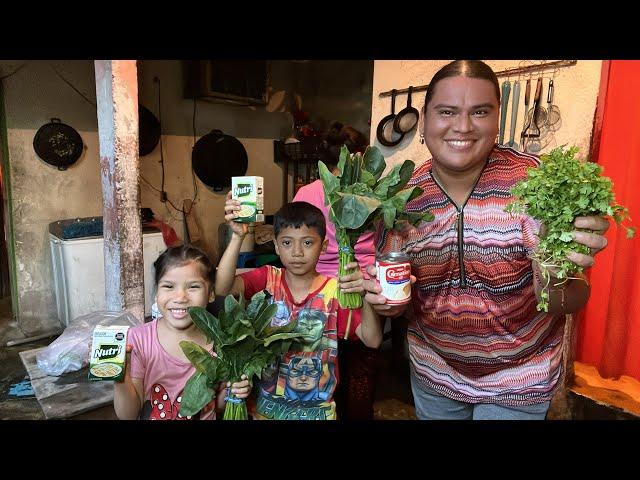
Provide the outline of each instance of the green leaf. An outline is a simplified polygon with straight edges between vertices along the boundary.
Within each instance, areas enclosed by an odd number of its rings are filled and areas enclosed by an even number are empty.
[[[211,353],[201,346],[191,341],[181,341],[179,344],[182,350],[197,371],[203,373],[207,373],[209,363],[213,361]]]
[[[342,175],[340,179],[340,186],[344,188],[355,182],[352,181],[353,169],[353,162],[348,150],[346,146],[343,145],[340,152],[340,162],[343,166]]]
[[[399,174],[401,167],[400,165],[395,165],[392,169],[386,176],[381,179],[374,189],[375,195],[380,199],[384,201],[389,197],[389,190],[391,186],[397,184],[400,180],[400,176]]]
[[[396,216],[396,208],[393,204],[391,199],[382,203],[381,208],[385,228],[390,229],[394,228],[394,223]]]
[[[269,336],[264,339],[264,346],[267,347],[275,341],[279,340],[301,338],[304,336],[300,333],[296,332],[289,333],[279,333]]]
[[[370,189],[375,186],[376,182],[376,178],[370,172],[366,170],[362,170],[361,172],[360,179],[363,184],[367,185]]]
[[[341,225],[350,229],[357,229],[363,225],[371,213],[375,211],[381,203],[379,200],[359,195],[343,194],[339,200],[332,206],[336,217]]]
[[[268,305],[264,308],[259,316],[255,321],[254,326],[257,337],[261,337],[267,326],[270,324],[271,320],[277,311],[278,307],[275,303]]]
[[[405,188],[411,177],[413,173],[415,166],[414,162],[410,160],[405,160],[402,165],[399,172],[399,180],[396,184],[392,184],[389,189],[388,196],[394,195],[401,190]]]
[[[201,372],[196,371],[187,381],[184,388],[180,405],[180,413],[183,417],[196,415],[206,405],[213,399],[214,391],[207,386],[207,376]]]
[[[267,292],[263,290],[258,292],[253,295],[246,309],[246,315],[251,319],[255,321],[256,318],[259,314],[260,310],[264,307],[267,296]]]
[[[220,324],[219,320],[210,313],[204,307],[189,307],[188,310],[190,316],[195,325],[204,333],[207,339],[207,342],[213,342],[214,344],[223,342],[225,337]]]
[[[386,163],[384,158],[382,154],[379,149],[375,146],[370,146],[366,148],[363,159],[364,161],[364,166],[367,172],[369,172],[374,178],[376,182],[379,179],[383,172],[386,167]]]
[[[325,205],[333,193],[339,189],[340,184],[340,180],[333,175],[322,161],[318,161],[318,168],[319,174],[322,182],[325,195]]]

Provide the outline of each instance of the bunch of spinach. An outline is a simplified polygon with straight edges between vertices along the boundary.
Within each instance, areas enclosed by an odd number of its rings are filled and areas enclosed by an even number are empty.
[[[196,343],[188,341],[180,341],[181,348],[196,370],[187,382],[182,397],[181,410],[182,416],[193,415],[202,409],[213,397],[219,382],[238,382],[243,374],[251,381],[254,376],[260,378],[263,370],[275,361],[277,357],[288,351],[293,341],[302,337],[300,333],[293,332],[296,326],[296,321],[281,327],[273,327],[269,324],[277,309],[277,305],[269,302],[270,295],[265,291],[254,294],[247,306],[241,295],[239,302],[231,295],[225,297],[224,310],[220,312],[217,318],[202,307],[190,307],[188,311],[194,323],[206,336],[208,342],[212,342],[216,356],[212,356],[208,351]],[[245,401],[229,394],[225,408],[223,420],[247,420],[248,415]]]
[[[433,215],[429,212],[421,213],[405,212],[406,204],[423,193],[420,187],[405,188],[415,168],[415,163],[407,159],[400,165],[395,165],[387,175],[381,176],[387,165],[378,147],[369,146],[363,155],[359,153],[351,154],[345,145],[340,152],[337,175],[333,175],[322,161],[318,163],[320,177],[323,184],[325,196],[325,204],[329,206],[329,218],[336,226],[336,238],[339,249],[339,277],[352,272],[345,268],[348,263],[355,261],[353,247],[362,233],[369,230],[374,230],[377,222],[382,220],[387,229],[399,228],[403,222],[415,225],[423,221],[433,221]],[[338,292],[338,301],[343,308],[355,309],[362,307],[362,298],[359,294]]]
[[[602,167],[594,163],[581,160],[575,156],[580,148],[574,146],[567,149],[561,146],[540,157],[541,163],[539,167],[529,169],[527,177],[512,188],[511,193],[518,199],[506,206],[505,211],[517,214],[525,213],[541,221],[545,227],[541,230],[539,246],[532,259],[539,264],[544,283],[537,309],[548,311],[549,289],[552,273],[559,281],[555,286],[561,285],[570,279],[577,272],[584,269],[565,257],[571,251],[589,255],[590,251],[588,247],[574,241],[572,233],[575,229],[573,224],[577,216],[611,216],[618,224],[629,216],[626,208],[615,203],[612,181],[607,177],[601,176]],[[627,238],[631,238],[635,231],[631,226],[627,230]]]

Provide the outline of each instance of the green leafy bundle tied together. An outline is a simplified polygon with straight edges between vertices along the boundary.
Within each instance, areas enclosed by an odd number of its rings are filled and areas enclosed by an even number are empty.
[[[572,233],[575,229],[573,224],[577,216],[610,216],[618,223],[629,217],[627,209],[615,203],[612,182],[608,177],[601,176],[602,167],[597,164],[580,160],[574,156],[580,148],[574,146],[565,150],[563,145],[540,157],[541,163],[539,167],[529,169],[527,178],[512,188],[511,193],[518,199],[506,206],[505,211],[518,214],[525,213],[541,221],[544,227],[541,233],[539,246],[532,260],[538,262],[545,283],[537,309],[548,311],[549,294],[548,289],[552,274],[561,281],[556,285],[564,284],[575,272],[582,272],[583,268],[565,257],[571,251],[589,255],[590,251],[588,247],[574,241]],[[627,230],[627,238],[631,238],[635,231],[631,226]]]
[[[340,152],[337,175],[333,175],[322,161],[318,163],[319,171],[325,194],[325,204],[329,206],[329,218],[336,226],[336,238],[339,249],[339,276],[353,272],[346,269],[346,265],[355,260],[353,247],[360,236],[366,231],[374,230],[377,221],[383,221],[387,229],[398,228],[403,222],[416,225],[423,221],[432,221],[434,216],[430,212],[422,213],[406,212],[406,204],[420,195],[423,191],[418,187],[405,188],[410,179],[415,167],[414,161],[405,160],[402,165],[395,165],[387,175],[381,176],[387,165],[378,147],[368,146],[363,155],[359,153],[351,154],[345,145]],[[338,292],[338,301],[343,308],[360,308],[363,300],[359,294]]]
[[[275,361],[278,356],[288,351],[293,341],[301,337],[300,333],[293,332],[296,326],[296,321],[281,327],[273,327],[269,324],[277,309],[277,304],[269,304],[269,295],[265,290],[255,294],[247,306],[241,295],[239,302],[231,295],[226,297],[224,307],[217,318],[202,307],[190,307],[188,311],[194,323],[206,336],[208,342],[213,342],[214,350],[217,356],[213,356],[205,349],[196,343],[188,341],[180,341],[181,348],[196,370],[192,377],[187,381],[182,397],[181,412],[183,416],[194,415],[213,399],[218,382],[238,382],[243,374],[251,381],[253,376],[260,378],[264,369]],[[242,420],[249,419],[244,400],[230,396],[226,404],[223,419]]]

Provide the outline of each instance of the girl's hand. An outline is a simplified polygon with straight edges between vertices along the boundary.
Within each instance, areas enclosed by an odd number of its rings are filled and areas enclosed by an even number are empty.
[[[241,381],[231,384],[231,382],[227,382],[226,387],[230,387],[230,392],[238,398],[243,399],[248,397],[251,391],[251,384],[246,375],[243,374],[241,377]]]
[[[364,294],[365,290],[363,284],[363,275],[357,262],[351,262],[346,265],[346,270],[356,269],[353,273],[339,277],[338,280],[338,286],[341,291],[345,293],[355,293]]]
[[[232,193],[233,192],[229,191],[226,196],[225,209],[225,220],[228,224],[235,235],[242,238],[247,234],[249,228],[247,223],[241,223],[234,221],[238,216],[237,212],[241,209],[241,203],[237,200],[232,198]]]
[[[578,265],[586,268],[591,267],[594,263],[594,256],[600,251],[605,248],[607,244],[607,239],[603,236],[609,227],[609,222],[606,218],[597,216],[586,216],[582,217],[577,217],[574,222],[574,226],[579,229],[586,229],[593,232],[579,231],[572,231],[575,242],[586,246],[590,248],[590,255],[581,254],[576,252],[571,252],[567,254],[567,258]]]

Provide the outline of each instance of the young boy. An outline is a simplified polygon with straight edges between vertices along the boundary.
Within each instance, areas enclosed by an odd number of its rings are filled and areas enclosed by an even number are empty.
[[[272,321],[272,325],[284,325],[297,320],[296,330],[304,334],[302,342],[278,359],[272,367],[263,373],[262,379],[258,385],[254,419],[300,419],[311,420],[336,418],[333,396],[338,380],[337,357],[337,338],[347,334],[352,338],[357,335],[368,347],[378,348],[382,340],[382,333],[377,315],[367,302],[363,302],[363,309],[353,311],[348,333],[347,329],[349,310],[340,308],[337,298],[338,287],[347,292],[362,292],[362,273],[355,262],[349,266],[356,269],[355,273],[344,276],[337,280],[317,273],[316,266],[319,257],[326,245],[326,226],[324,216],[318,208],[306,202],[294,202],[286,204],[274,216],[275,249],[284,268],[265,266],[236,276],[236,264],[241,244],[248,229],[247,224],[234,222],[241,204],[229,194],[225,206],[225,217],[233,232],[231,240],[220,261],[217,271],[215,289],[216,295],[243,295],[248,301],[255,292],[266,290],[273,296],[271,301],[278,305],[278,310]]]

